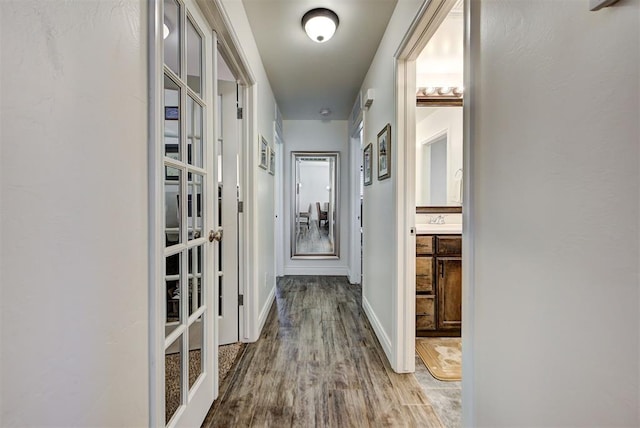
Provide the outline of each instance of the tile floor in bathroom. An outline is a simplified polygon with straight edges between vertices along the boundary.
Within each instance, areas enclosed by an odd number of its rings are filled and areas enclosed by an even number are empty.
[[[415,355],[415,376],[443,425],[448,428],[458,428],[462,426],[461,421],[461,382],[446,382],[435,379],[430,373],[418,355]]]

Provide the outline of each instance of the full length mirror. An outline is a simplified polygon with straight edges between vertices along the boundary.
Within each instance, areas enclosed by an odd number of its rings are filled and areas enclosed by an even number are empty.
[[[339,152],[292,152],[292,182],[294,186],[292,194],[291,254],[291,258],[339,258],[338,226],[338,214]]]

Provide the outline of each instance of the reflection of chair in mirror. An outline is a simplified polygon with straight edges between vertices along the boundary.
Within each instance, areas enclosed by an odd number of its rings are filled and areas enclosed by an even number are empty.
[[[308,208],[307,212],[300,212],[299,215],[299,226],[303,224],[307,224],[307,229],[309,229],[310,216],[312,207],[311,203]]]
[[[328,214],[326,210],[321,210],[320,202],[316,202],[316,206],[318,215],[318,227],[321,227],[324,220],[326,226],[327,223],[328,225]]]

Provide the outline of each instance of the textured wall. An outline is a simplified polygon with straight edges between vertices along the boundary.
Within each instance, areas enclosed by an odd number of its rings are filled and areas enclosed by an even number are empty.
[[[590,13],[587,1],[541,2],[488,1],[474,2],[472,39],[476,45],[470,93],[475,123],[471,133],[471,212],[469,228],[474,234],[474,275],[464,280],[475,296],[473,311],[465,314],[463,337],[465,354],[473,363],[465,366],[463,390],[470,387],[475,409],[466,420],[468,426],[503,427],[530,426],[639,426],[639,233],[640,137],[639,126],[640,2],[622,0],[614,7]]]
[[[146,10],[142,1],[0,1],[1,166],[0,171],[2,202],[0,270],[1,274],[1,350],[2,426],[144,426],[148,424],[147,111]]]

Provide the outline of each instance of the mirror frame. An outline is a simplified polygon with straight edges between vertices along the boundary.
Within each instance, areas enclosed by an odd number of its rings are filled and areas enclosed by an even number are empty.
[[[335,151],[314,151],[312,152],[302,151],[291,152],[291,170],[290,227],[290,255],[291,259],[339,259],[340,249],[340,153]],[[333,245],[334,251],[330,253],[300,253],[296,252],[296,203],[298,196],[297,185],[296,162],[298,158],[305,158],[308,157],[319,157],[334,158],[335,162],[334,180],[335,184],[335,204],[334,243]]]

